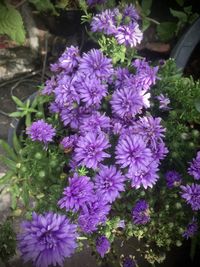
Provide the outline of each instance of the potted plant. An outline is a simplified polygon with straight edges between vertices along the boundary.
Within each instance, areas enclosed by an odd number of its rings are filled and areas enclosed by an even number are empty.
[[[141,42],[143,33],[140,29],[140,17],[133,5],[121,5],[113,9],[106,9],[91,17],[86,8],[84,20],[89,20],[91,27],[91,36],[98,42],[100,49],[93,49],[81,54],[78,47],[68,46],[57,62],[51,65],[52,76],[40,90],[33,103],[27,107],[17,99],[18,111],[13,116],[26,116],[26,126],[22,127],[20,135],[13,134],[13,150],[4,141],[0,141],[8,156],[1,159],[11,168],[0,180],[0,184],[8,185],[12,196],[12,206],[13,214],[24,218],[17,236],[18,248],[24,261],[32,261],[35,266],[63,265],[65,259],[84,247],[85,242],[90,245],[97,260],[106,266],[146,266],[141,262],[141,257],[152,265],[160,263],[165,259],[167,251],[176,246],[181,246],[184,240],[199,236],[198,228],[200,203],[199,137],[199,98],[199,83],[190,78],[185,78],[177,69],[173,60],[163,61],[152,64],[137,55],[137,45]],[[131,252],[123,248],[128,241],[131,247]],[[198,244],[196,237],[192,245]]]

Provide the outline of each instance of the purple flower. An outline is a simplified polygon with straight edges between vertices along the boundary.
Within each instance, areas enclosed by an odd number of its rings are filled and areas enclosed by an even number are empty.
[[[120,138],[118,143],[116,147],[116,163],[121,165],[122,168],[128,167],[128,166],[137,170],[143,169],[149,165],[149,164],[152,160],[152,154],[150,149],[146,147],[146,145],[142,138],[138,135],[125,135],[121,138]]]
[[[74,85],[73,78],[67,75],[65,75],[60,79],[54,92],[55,94],[55,102],[61,107],[65,107],[72,106],[73,102],[75,102],[79,103],[80,99],[79,95]]]
[[[171,109],[167,106],[170,104],[170,99],[162,94],[160,94],[160,95],[156,97],[159,101],[159,108],[162,110],[168,110]]]
[[[110,127],[110,118],[99,112],[95,112],[90,115],[90,116],[83,118],[83,120],[81,122],[80,129],[83,133],[87,131],[90,132],[97,131],[95,132],[100,132],[102,130],[108,130]]]
[[[135,78],[137,85],[138,89],[139,87],[145,91],[147,91],[150,87],[156,83],[157,75],[157,73],[159,68],[158,66],[154,67],[151,67],[145,59],[141,60],[142,59],[137,59],[133,62],[133,66],[136,67],[136,74]]]
[[[96,175],[95,180],[95,186],[97,193],[102,194],[106,200],[107,201],[111,203],[120,195],[120,192],[124,191],[124,184],[125,178],[121,173],[119,170],[118,172],[115,166],[104,166],[102,165],[98,174]]]
[[[68,151],[68,150],[71,151],[74,147],[75,144],[78,138],[78,135],[76,134],[72,135],[69,136],[65,137],[64,137],[60,143],[63,148]]]
[[[61,118],[63,122],[64,125],[66,126],[71,125],[69,126],[73,129],[78,129],[82,120],[85,117],[83,116],[87,116],[87,110],[83,107],[78,107],[72,108],[72,107],[70,108],[63,108],[61,112]]]
[[[200,210],[200,185],[196,184],[192,183],[194,184],[184,186],[180,186],[182,190],[181,194],[182,198],[186,200],[187,203],[191,205],[192,210],[197,211],[195,210]]]
[[[180,186],[182,180],[180,174],[178,172],[174,171],[168,171],[165,176],[167,184],[167,187],[171,189],[172,188],[176,186]]]
[[[83,232],[87,233],[91,233],[97,230],[98,225],[106,222],[107,216],[110,210],[110,206],[101,195],[96,196],[98,195],[94,196],[93,200],[82,207],[82,210],[78,219],[78,222],[80,227]]]
[[[93,197],[93,183],[91,182],[89,177],[85,176],[79,176],[79,175],[75,173],[73,177],[69,179],[69,186],[65,188],[63,193],[64,197],[63,198],[59,200],[58,204],[60,208],[65,208],[67,212],[68,211],[71,210],[75,212],[79,210],[86,202],[90,201]]]
[[[103,258],[106,253],[110,250],[110,243],[108,239],[104,236],[101,236],[97,238],[96,243],[96,249],[98,253],[99,253],[102,258]]]
[[[77,246],[76,240],[77,236],[76,230],[77,226],[71,223],[64,215],[54,214],[50,212],[43,215],[33,213],[32,217],[32,221],[24,221],[21,225],[21,232],[18,237],[19,247],[23,258],[25,262],[31,261],[38,267],[46,267],[52,265],[63,265],[65,258],[70,256],[75,250]]]
[[[136,267],[136,263],[134,259],[133,259],[129,256],[130,257],[126,257],[123,261],[123,267]]]
[[[91,25],[91,30],[94,32],[103,32],[108,35],[112,35],[112,34],[116,33],[117,28],[116,27],[115,17],[119,12],[119,10],[118,9],[110,10],[108,9],[102,12],[103,13],[98,14],[92,18]]]
[[[80,136],[77,143],[75,150],[75,154],[74,158],[76,162],[79,162],[79,165],[82,165],[87,167],[96,169],[98,166],[100,162],[104,160],[104,158],[110,157],[110,155],[103,150],[107,149],[110,145],[108,139],[107,139],[105,134],[102,132],[96,133],[98,132],[89,132],[84,136]]]
[[[115,35],[116,38],[119,44],[124,44],[125,46],[136,47],[138,43],[139,45],[141,42],[143,37],[143,33],[140,31],[138,23],[134,22],[128,25],[120,26],[117,28],[117,32]]]
[[[164,136],[164,134],[163,133],[167,130],[161,126],[161,118],[157,117],[158,118],[154,118],[151,116],[143,116],[145,117],[140,117],[139,120],[136,121],[133,126],[134,130],[134,132],[142,136],[143,136],[144,140],[146,140],[146,142],[150,142],[151,146],[156,147],[158,142],[158,141],[162,141],[162,139]]]
[[[187,239],[191,238],[193,236],[197,233],[198,228],[197,219],[195,218],[193,218],[191,222],[187,225],[187,228],[183,234],[183,237]]]
[[[37,121],[32,123],[32,125],[27,128],[26,132],[33,141],[39,141],[44,143],[47,144],[47,143],[52,141],[54,136],[56,135],[56,132],[54,128],[53,128],[51,124],[46,123],[43,119]]]
[[[124,17],[128,17],[127,16],[131,18],[132,21],[137,21],[140,17],[137,11],[133,5],[131,4],[127,5],[126,5],[123,12]]]
[[[200,151],[198,152],[197,153],[196,159],[195,157],[191,163],[190,162],[190,167],[188,169],[188,173],[192,176],[193,176],[195,180],[199,180],[200,178]]]
[[[148,97],[151,95],[147,94],[145,97],[144,95],[134,91],[131,89],[127,87],[115,91],[112,96],[112,100],[110,102],[112,107],[112,111],[121,118],[127,118],[132,119],[130,118],[135,117],[136,114],[141,113],[143,107],[147,107],[146,102],[146,97],[150,98]]]
[[[139,200],[135,205],[132,210],[132,216],[134,224],[140,225],[141,224],[143,225],[149,222],[150,220],[149,211],[149,207],[148,203],[144,200]]]
[[[79,50],[78,47],[70,46],[72,47],[67,47],[63,54],[61,56],[58,61],[58,66],[63,69],[64,69],[66,74],[71,73],[74,71],[74,70],[78,65],[80,58],[79,54]]]
[[[50,95],[54,90],[57,84],[57,83],[54,76],[52,76],[51,79],[46,81],[45,84],[45,85],[42,91],[42,94],[46,95]]]
[[[115,80],[116,78],[115,83],[115,85],[116,89],[120,89],[120,88],[124,87],[124,82],[132,75],[128,72],[130,71],[126,68],[124,68],[118,67],[115,71],[115,77],[116,75]]]
[[[154,160],[151,161],[149,165],[139,169],[135,168],[129,168],[128,172],[126,176],[131,180],[131,186],[137,189],[143,186],[146,190],[148,186],[152,188],[159,178],[158,173],[157,175],[158,169],[158,162]]]
[[[95,79],[96,78],[104,80],[108,80],[112,75],[113,73],[112,60],[104,56],[102,52],[100,50],[96,49],[93,49],[88,52],[89,53],[84,53],[82,58],[80,61],[79,69],[80,73],[82,73]]]
[[[91,80],[91,78],[87,77],[86,76],[79,84],[78,82],[77,89],[78,90],[81,100],[87,105],[85,106],[98,105],[96,106],[100,105],[102,98],[106,96],[107,92],[107,88],[105,84],[102,84],[100,80],[96,78]]]

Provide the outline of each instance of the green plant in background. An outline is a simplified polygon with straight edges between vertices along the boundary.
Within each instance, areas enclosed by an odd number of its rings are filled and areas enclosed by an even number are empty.
[[[12,222],[8,219],[3,223],[0,223],[0,259],[1,261],[6,263],[11,257],[15,255],[16,251],[16,235],[14,231],[13,230],[13,226]]]

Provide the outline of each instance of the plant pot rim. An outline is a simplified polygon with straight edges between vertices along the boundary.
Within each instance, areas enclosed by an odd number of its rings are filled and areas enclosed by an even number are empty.
[[[189,60],[192,53],[197,45],[200,41],[200,18],[198,18],[186,31],[179,40],[173,49],[170,55],[171,58],[174,58],[176,63],[177,67],[183,70],[184,70]]]

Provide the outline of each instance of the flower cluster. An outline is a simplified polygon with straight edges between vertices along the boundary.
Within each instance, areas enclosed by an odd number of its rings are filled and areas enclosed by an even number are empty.
[[[200,151],[190,164],[186,176],[192,176],[196,183],[187,183],[176,161],[176,152],[171,159],[165,140],[169,134],[166,122],[160,117],[164,114],[164,120],[173,109],[173,101],[163,92],[156,93],[156,85],[160,80],[160,70],[158,66],[153,66],[144,58],[131,59],[127,65],[122,67],[99,49],[92,49],[87,52],[81,53],[78,47],[71,46],[66,49],[55,64],[51,65],[52,76],[45,84],[40,97],[50,99],[46,104],[47,116],[51,117],[51,125],[43,119],[33,122],[26,130],[27,135],[33,141],[27,141],[35,152],[34,142],[39,142],[45,145],[39,153],[39,158],[46,157],[48,164],[46,175],[41,176],[44,193],[49,192],[56,195],[48,196],[56,202],[54,209],[59,213],[48,212],[43,214],[33,213],[31,222],[25,221],[22,225],[22,233],[18,236],[19,248],[25,261],[31,260],[38,267],[60,264],[73,253],[78,245],[76,240],[87,238],[95,248],[102,259],[111,250],[115,235],[143,238],[145,233],[150,240],[146,248],[152,244],[169,249],[170,244],[179,233],[179,237],[188,239],[196,233],[198,228],[197,215],[193,216],[193,220],[189,223],[183,217],[184,212],[179,212],[180,207],[188,207],[190,219],[200,208],[200,185],[198,181],[200,177]],[[117,8],[105,10],[93,17],[91,27],[93,32],[101,32],[116,39],[120,45],[134,47],[142,41],[142,33],[139,28],[139,15],[132,4]],[[184,232],[180,232],[180,227],[176,221],[160,226],[166,220],[174,219],[176,211],[181,221],[188,224]],[[137,262],[131,255],[123,259],[122,266],[126,267],[137,266]],[[35,167],[37,173],[44,171],[34,162],[32,156],[30,165]],[[90,7],[106,2],[102,0],[88,1]],[[171,211],[168,203],[173,203],[180,198]],[[62,158],[58,167],[57,164],[60,154]],[[159,108],[154,103],[155,98],[159,104]],[[168,145],[172,141],[168,137]],[[161,115],[157,116],[156,109]],[[31,177],[30,186],[34,179]],[[174,232],[170,230],[174,226]],[[169,117],[168,123],[173,116]]]
[[[123,9],[123,10],[116,8],[112,10],[108,9],[97,15],[93,17],[91,24],[91,30],[94,32],[102,32],[107,35],[110,36],[114,36],[119,44],[132,47],[136,47],[142,40],[143,35],[140,29],[139,30],[139,25],[138,23],[139,17],[138,13],[135,8],[131,3],[130,5],[126,5]]]

